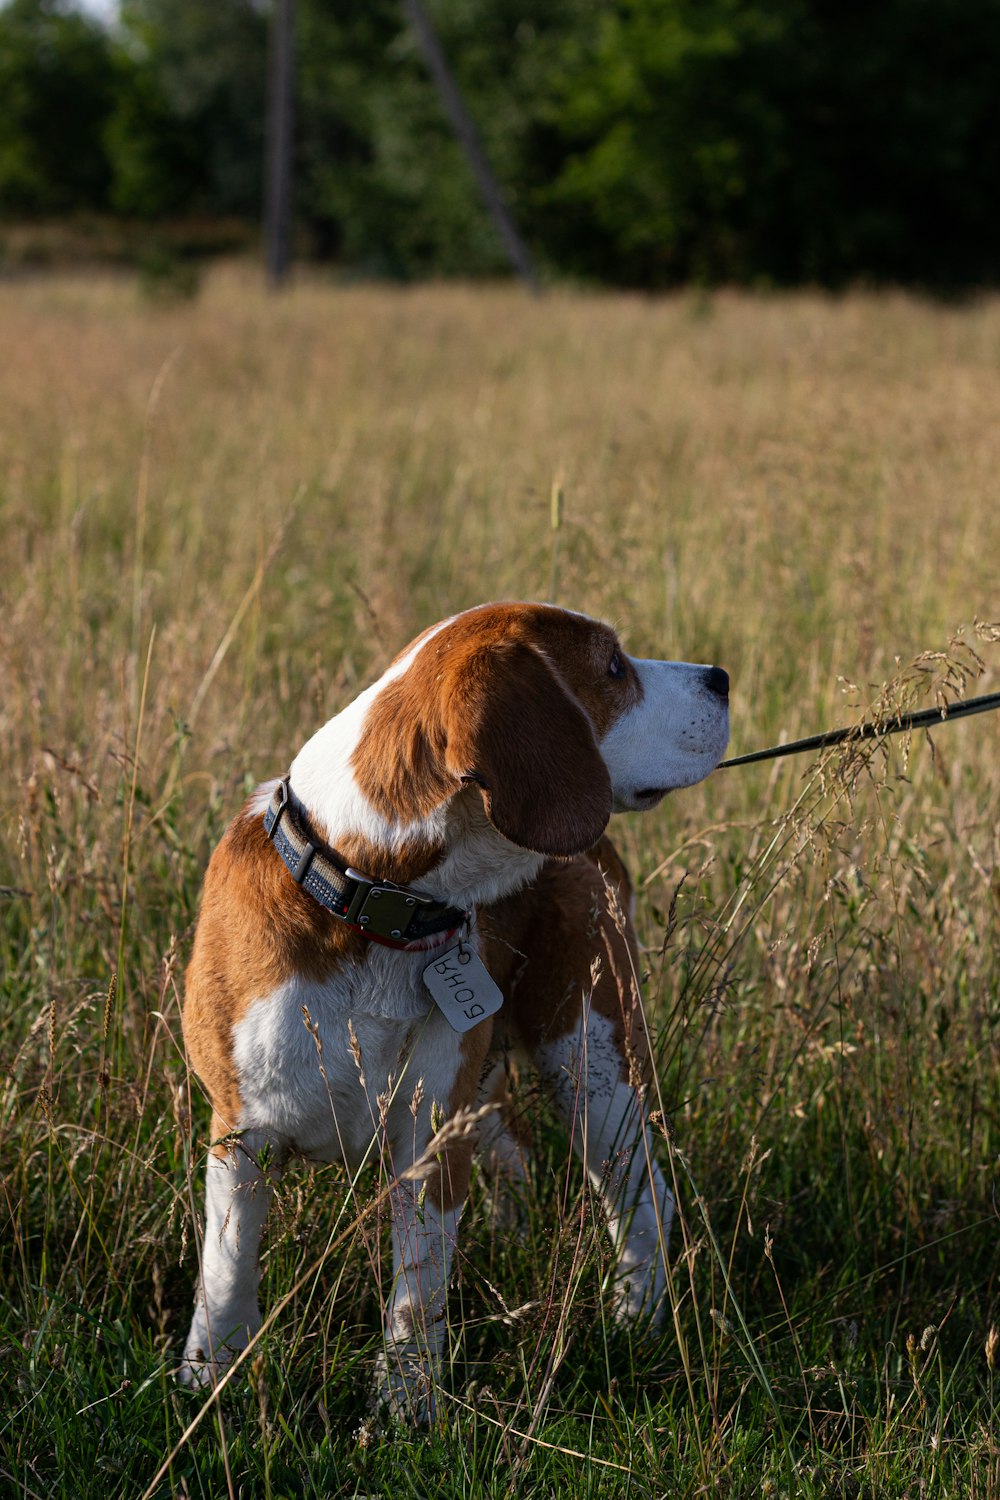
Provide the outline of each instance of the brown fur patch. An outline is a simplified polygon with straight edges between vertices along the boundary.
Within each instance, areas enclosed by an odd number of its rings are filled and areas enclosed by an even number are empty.
[[[579,1027],[581,995],[592,992],[592,1009],[610,1020],[621,1055],[623,1081],[648,1075],[649,1048],[634,977],[638,972],[638,950],[629,914],[630,890],[626,871],[610,840],[605,838],[588,854],[571,860],[547,863],[531,885],[480,912],[479,922],[487,965],[509,998],[509,1010],[500,1013],[530,1054],[543,1043],[573,1032]],[[596,956],[601,964],[596,984],[591,979],[591,960]]]
[[[407,671],[386,686],[370,709],[351,762],[361,791],[384,817],[404,821],[427,815],[467,780],[479,783],[488,817],[502,834],[521,846],[566,856],[595,843],[611,814],[610,784],[596,741],[643,695],[638,679],[609,627],[546,605],[500,604],[469,611],[438,630],[417,653]],[[612,676],[608,668],[618,651],[626,676]]]
[[[474,1134],[446,1145],[435,1170],[427,1178],[427,1196],[437,1210],[444,1213],[463,1203],[468,1190],[472,1157],[476,1143]],[[491,1024],[484,1023],[461,1035],[460,1060],[445,1113],[449,1119],[459,1110],[473,1107],[491,1037]]]
[[[237,1126],[243,1109],[232,1053],[233,1030],[251,1005],[294,977],[323,982],[342,964],[364,965],[371,946],[296,884],[265,833],[261,816],[245,810],[230,826],[213,855],[208,868],[192,956],[186,975],[183,1029],[191,1060],[227,1130]],[[357,837],[336,850],[341,861],[369,874],[407,885],[425,874],[440,858],[440,849],[420,840],[391,852]]]
[[[209,1134],[210,1144],[210,1154],[222,1160],[228,1159],[232,1155],[233,1145],[227,1139],[237,1127],[237,1118],[226,1118],[213,1108]]]

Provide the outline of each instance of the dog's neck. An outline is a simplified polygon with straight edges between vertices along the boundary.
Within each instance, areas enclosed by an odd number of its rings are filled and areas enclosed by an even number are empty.
[[[478,786],[456,784],[427,815],[413,819],[390,818],[374,807],[359,785],[353,761],[368,711],[384,683],[380,680],[314,733],[294,758],[289,777],[292,794],[315,833],[327,841],[331,848],[368,876],[419,886],[442,901],[468,909],[511,893],[534,876],[544,857],[509,843],[488,822]]]

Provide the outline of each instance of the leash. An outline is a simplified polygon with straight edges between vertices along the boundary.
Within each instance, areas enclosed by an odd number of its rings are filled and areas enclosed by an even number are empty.
[[[874,739],[915,729],[931,727],[1000,708],[1000,691],[955,702],[942,707],[924,710],[909,714],[901,714],[884,721],[846,727],[721,761],[716,769],[724,769],[826,748],[848,741]]]

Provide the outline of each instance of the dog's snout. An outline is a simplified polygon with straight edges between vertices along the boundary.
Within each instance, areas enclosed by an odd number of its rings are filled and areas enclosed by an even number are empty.
[[[729,693],[729,675],[725,670],[717,666],[712,666],[706,670],[704,680],[705,686],[714,694],[723,699],[728,699]]]

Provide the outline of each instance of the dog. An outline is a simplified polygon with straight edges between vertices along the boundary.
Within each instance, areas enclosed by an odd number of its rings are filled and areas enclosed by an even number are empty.
[[[188,1053],[213,1106],[199,1285],[180,1376],[187,1385],[212,1384],[260,1328],[258,1253],[273,1182],[289,1154],[356,1167],[381,1153],[387,1168],[394,1263],[377,1391],[392,1413],[418,1423],[434,1416],[450,1269],[475,1143],[494,1166],[517,1172],[521,1144],[503,1104],[505,1054],[512,1045],[529,1055],[605,1207],[615,1258],[614,1296],[618,1317],[658,1319],[664,1309],[666,1242],[675,1205],[652,1150],[643,1104],[648,1048],[635,977],[638,959],[627,873],[604,832],[613,812],[652,809],[667,792],[701,781],[722,758],[728,741],[728,675],[719,667],[629,658],[611,627],[553,605],[508,602],[478,606],[427,629],[363,692],[301,747],[286,778],[257,788],[209,861],[187,980],[183,1024]]]

